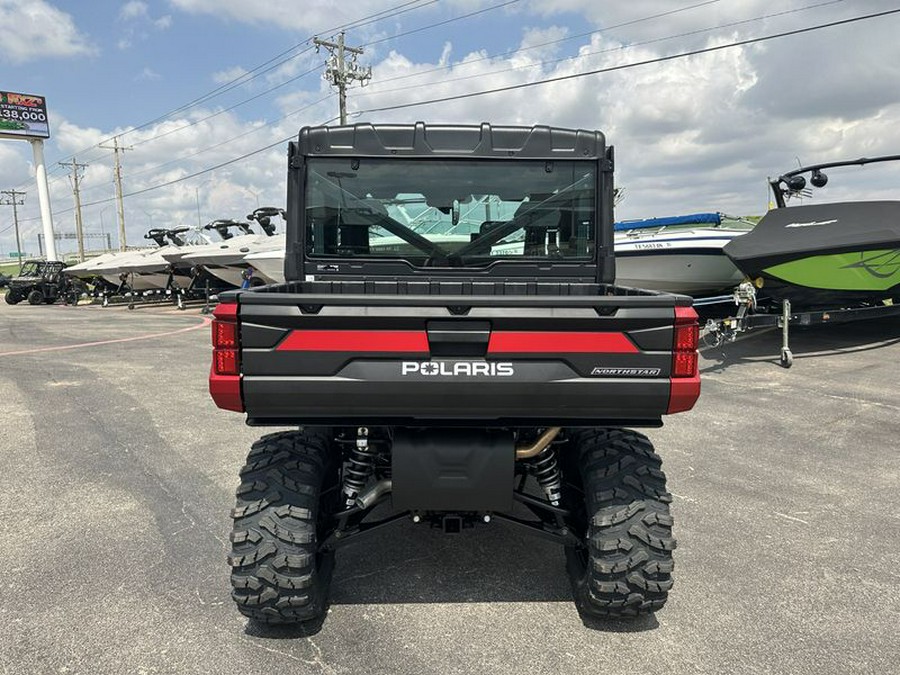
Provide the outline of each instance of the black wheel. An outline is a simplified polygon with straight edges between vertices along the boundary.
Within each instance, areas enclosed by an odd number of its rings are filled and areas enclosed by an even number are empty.
[[[579,548],[571,547],[566,550],[567,566],[577,606],[583,615],[614,619],[635,617],[655,612],[663,607],[672,584],[673,559],[672,552],[676,545],[672,532],[673,519],[669,512],[671,496],[666,490],[660,459],[645,435],[622,429],[596,429],[579,433],[573,438],[566,480],[567,500],[580,515],[575,519],[585,546]]]
[[[780,364],[782,367],[787,369],[792,367],[793,362],[793,357],[792,353],[790,349],[783,349],[781,353]]]
[[[27,300],[30,305],[38,305],[43,303],[45,299],[43,294],[39,289],[34,289],[27,294]]]
[[[307,431],[273,433],[254,443],[241,474],[242,481],[237,493],[237,505],[233,512],[232,552],[228,559],[231,566],[232,596],[242,614],[257,621],[270,624],[312,623],[324,617],[334,564],[333,552],[319,552],[319,544],[324,538],[337,502],[338,461],[329,454],[329,437]]]
[[[11,289],[8,289],[5,295],[5,302],[10,305],[15,305],[21,302],[22,298],[20,295]]]

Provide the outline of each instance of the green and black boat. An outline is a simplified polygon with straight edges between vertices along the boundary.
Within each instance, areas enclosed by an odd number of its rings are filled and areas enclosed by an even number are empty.
[[[810,183],[816,187],[823,187],[828,181],[822,169],[900,160],[900,156],[889,156],[830,163],[804,167],[770,180],[776,204],[751,232],[728,243],[723,250],[739,269],[751,279],[764,295],[777,300],[788,299],[796,306],[813,307],[839,307],[900,299],[900,201],[876,201],[844,202],[786,207],[786,198],[806,190],[805,172],[811,174]]]

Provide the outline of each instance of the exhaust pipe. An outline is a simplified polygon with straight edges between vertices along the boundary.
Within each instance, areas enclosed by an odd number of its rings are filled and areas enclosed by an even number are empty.
[[[534,457],[541,453],[557,436],[561,432],[561,427],[550,427],[531,445],[518,446],[516,449],[516,460],[529,459]]]
[[[364,510],[370,507],[382,496],[392,490],[392,480],[388,479],[384,479],[374,484],[356,497],[355,505]]]

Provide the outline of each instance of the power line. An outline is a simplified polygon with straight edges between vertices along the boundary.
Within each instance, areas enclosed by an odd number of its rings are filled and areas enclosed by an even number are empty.
[[[591,31],[560,39],[526,47],[519,50],[514,50],[474,60],[470,60],[460,65],[468,65],[472,63],[489,59],[501,57],[506,55],[553,44],[564,41],[575,39],[589,35],[597,34],[623,27],[655,19],[664,17],[720,2],[722,0],[706,0],[686,7],[667,11],[644,17],[624,22],[611,26],[599,31]],[[179,127],[162,132],[150,137],[133,143],[133,147],[143,145],[152,141],[178,132],[184,129],[189,128],[262,97],[292,82],[299,80],[317,71],[318,67],[304,72],[297,76],[291,78],[254,96],[239,102],[229,107],[188,123]],[[424,27],[429,28],[434,26],[443,25],[449,22],[465,18],[507,5],[513,3],[509,2],[505,2],[500,4],[461,16]],[[428,73],[445,70],[442,68],[435,68],[417,73],[401,76],[380,81],[381,84],[389,82],[421,76]],[[372,93],[371,95],[399,91],[409,88],[417,87],[419,85],[411,85],[410,87],[396,88]],[[416,29],[392,37],[389,39],[396,39],[412,32],[417,32],[421,29]],[[470,79],[482,76],[482,74],[467,77],[457,78],[448,81],[457,81],[466,79]],[[817,7],[823,4],[831,4],[845,1],[843,0],[829,0],[831,2],[821,3],[812,7]],[[494,74],[519,69],[517,68],[511,68],[498,71],[493,71],[488,74]],[[630,48],[642,44],[646,44],[653,41],[631,44],[626,47]],[[193,153],[187,157],[195,156],[203,151]],[[174,160],[159,166],[169,165],[175,161]],[[536,64],[523,67],[535,67],[541,64]],[[142,170],[139,174],[145,173],[150,170]],[[241,134],[234,139],[242,137],[247,134]],[[672,39],[680,35],[662,39]],[[385,40],[380,40],[369,44],[374,44]],[[223,144],[217,144],[211,147],[218,147]],[[792,10],[784,13],[790,13],[797,10]],[[288,116],[284,116],[278,120],[283,119]],[[514,3],[520,0],[513,0]]]
[[[816,25],[728,43],[635,62],[602,68],[520,84],[422,101],[387,106],[359,111],[357,115],[416,107],[527,88],[600,74],[671,61],[683,58],[799,35],[900,13],[898,8]],[[258,149],[218,164],[185,176],[129,193],[123,196],[134,196],[182,182],[238,162],[287,142],[293,138],[294,134]],[[111,202],[111,199],[93,201],[85,206],[91,206]],[[325,121],[326,125],[337,119]]]
[[[746,39],[724,44],[636,62],[603,68],[521,84],[429,100],[360,111],[357,115],[373,112],[380,112],[420,106],[533,87],[551,83],[660,63],[752,44],[793,36],[895,14],[900,13],[900,8],[889,10],[782,32],[760,37]],[[187,180],[234,163],[287,142],[293,138],[292,135],[257,150],[186,176],[130,193],[126,196],[141,194]],[[328,120],[326,124],[336,120]]]
[[[268,89],[260,93],[221,110],[181,126],[154,135],[145,139],[133,142],[133,146],[140,146],[158,139],[194,126],[208,120],[247,104],[291,83],[318,71],[319,67],[317,66]]]
[[[451,18],[438,22],[399,33],[395,35],[368,42],[362,46],[371,46],[428,30],[446,25],[461,20],[469,18],[511,5],[520,2],[520,0],[507,0],[507,1]]]
[[[378,112],[384,112],[458,100],[523,89],[600,74],[619,71],[642,66],[667,62],[682,58],[716,52],[724,50],[812,32],[824,29],[900,13],[900,8],[875,13],[827,23],[729,43],[636,62],[601,68],[588,71],[485,90],[415,102],[367,109],[356,112],[354,116]]]
[[[315,36],[311,36],[279,53],[262,63],[206,93],[158,117],[134,127],[125,133],[142,129],[169,118],[173,115],[181,112],[219,96],[237,87],[245,84],[287,62],[312,51],[314,47],[310,46],[293,55],[287,56],[305,45]],[[410,5],[418,4],[422,0],[415,0],[402,3],[394,7],[372,14],[350,23],[320,32],[329,33],[352,27],[359,27],[374,22],[366,20],[374,18],[378,21],[435,3],[438,0],[430,0],[416,7],[409,8]]]
[[[125,131],[123,135],[146,127],[229,91],[309,51],[311,47],[285,59],[279,59],[300,47],[304,42],[294,46],[204,95],[161,116]],[[290,83],[312,74],[318,69],[311,69],[261,93],[243,100],[229,107],[183,125],[136,142],[132,145],[142,145],[190,127],[246,104]],[[414,0],[373,14],[343,26],[357,28],[437,3],[437,0],[429,0],[425,2]],[[515,4],[521,0],[508,0],[498,4],[407,31],[368,43],[374,45],[440,26]],[[718,2],[720,0],[709,0],[688,7],[670,11],[624,23],[609,29],[655,18]],[[86,152],[110,140],[106,139],[98,144],[82,151]],[[52,182],[58,181],[62,176],[57,176]],[[275,64],[268,68],[262,69],[269,64]],[[393,78],[388,81],[403,78]]]
[[[315,35],[311,35],[303,41],[292,46],[250,70],[189,102],[151,120],[130,128],[121,135],[145,128],[222,94],[250,81],[299,56],[312,50],[310,46],[297,54],[284,58],[312,40]],[[319,31],[320,34],[330,34],[345,28],[358,28],[432,5],[437,4],[438,0],[409,0],[393,7],[373,13],[361,18],[324,31]],[[78,151],[76,155],[88,152],[103,143],[112,141],[114,137],[108,137],[95,144]],[[268,68],[269,64],[275,64]],[[19,187],[24,187],[24,183]]]
[[[341,30],[345,31],[370,25],[387,18],[392,18],[408,12],[423,8],[430,5],[437,4],[439,0],[414,0],[411,2],[407,2],[389,9],[374,13],[355,22],[347,24],[319,32],[319,34],[329,34],[337,32]],[[410,5],[417,5],[419,6],[400,9]]]
[[[722,0],[707,0],[695,4],[643,17],[608,26],[602,29],[584,32],[548,41],[484,56],[472,59],[456,64],[455,68],[467,66],[488,60],[500,58],[507,56],[562,43],[584,37],[599,35],[621,28],[656,19],[665,17],[717,3]],[[414,73],[398,76],[391,78],[379,79],[379,84],[419,77],[431,73],[445,71],[446,67],[437,67]],[[832,0],[828,4],[846,1],[844,0]],[[634,45],[629,43],[628,48]]]
[[[149,167],[136,172],[132,172],[128,175],[132,178],[152,172],[179,162],[188,159],[192,158],[228,144],[252,134],[263,130],[272,125],[287,119],[317,105],[335,97],[336,93],[329,93],[329,94],[300,108],[290,112],[270,122],[255,127],[238,135],[188,154],[179,156],[173,159],[160,164]]]
[[[235,104],[206,116],[202,118],[133,143],[134,146],[139,146],[191,127],[247,104],[289,84],[304,78],[318,71],[317,66],[287,80],[251,97],[242,100]],[[367,43],[363,47],[397,39],[401,37],[448,24],[520,2],[522,0],[508,0],[505,2],[425,26]],[[364,77],[364,73],[351,70],[345,75],[341,76],[341,66],[337,63],[333,63],[329,68],[327,74],[331,79],[332,84],[337,87],[341,96],[345,97],[345,90],[341,83],[346,84],[348,79],[368,79],[371,75],[371,70],[368,71],[368,77]],[[225,89],[219,88],[216,97],[261,75],[288,61],[309,52],[310,48],[277,63],[270,68],[256,73],[254,77],[238,82],[243,77],[253,72],[259,68],[247,72],[231,81],[234,85]],[[124,133],[130,133],[167,118],[173,114],[183,111],[203,101],[202,97],[173,111],[167,115],[131,129]],[[340,45],[336,44],[314,37],[313,42],[317,51],[320,46],[331,45],[332,50],[340,50]],[[389,14],[392,17],[413,9],[419,9],[425,5],[420,6]],[[699,5],[710,4],[721,0],[708,0]],[[342,108],[345,112],[343,120],[346,116],[346,109],[345,100],[342,101]],[[359,27],[367,24],[362,23],[349,26],[350,28]],[[355,49],[345,48],[345,50],[355,54]],[[270,63],[279,57],[274,57],[262,65]],[[438,0],[433,0],[425,4],[432,4]],[[673,12],[666,12],[661,15],[669,14]],[[344,39],[339,37],[339,43]],[[344,31],[339,35],[343,36]]]
[[[816,4],[736,21],[659,38],[655,38],[590,52],[579,52],[577,56],[568,56],[550,60],[543,60],[539,62],[499,69],[486,72],[452,78],[441,79],[442,84],[464,81],[534,68],[540,68],[562,62],[579,60],[585,57],[610,53],[697,35],[727,28],[732,28],[738,26],[818,8],[839,3],[846,0],[828,0]],[[375,97],[385,94],[420,88],[422,84],[412,84],[404,86],[387,89],[377,89],[361,96]],[[445,70],[439,68],[409,75],[383,80],[379,80],[379,84],[386,82],[412,78],[437,70]],[[465,61],[462,65],[468,65],[476,61]],[[486,57],[482,60],[497,57]]]

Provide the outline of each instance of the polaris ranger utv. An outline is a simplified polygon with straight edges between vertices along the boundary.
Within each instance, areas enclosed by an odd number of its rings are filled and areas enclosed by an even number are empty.
[[[24,264],[19,275],[9,280],[5,298],[6,303],[14,305],[26,299],[30,305],[52,304],[61,298],[68,304],[76,304],[85,287],[77,280],[64,276],[65,263],[54,261],[29,261]]]
[[[662,609],[672,584],[672,520],[661,462],[647,437],[626,427],[659,427],[662,415],[690,410],[699,396],[697,316],[688,297],[616,286],[613,246],[613,153],[601,132],[543,127],[437,126],[421,124],[304,128],[289,148],[288,211],[284,284],[222,294],[215,313],[210,393],[220,408],[246,413],[248,425],[297,426],[299,430],[269,434],[253,445],[238,488],[231,553],[233,597],[243,615],[268,624],[314,622],[324,617],[336,550],[400,518],[456,533],[467,527],[503,523],[564,546],[576,604],[585,616],[634,617]]]

